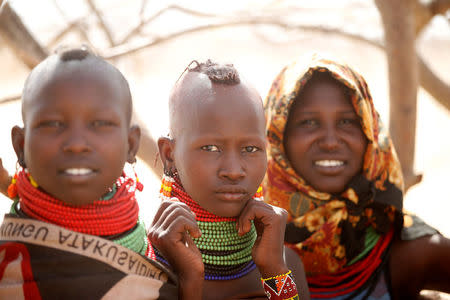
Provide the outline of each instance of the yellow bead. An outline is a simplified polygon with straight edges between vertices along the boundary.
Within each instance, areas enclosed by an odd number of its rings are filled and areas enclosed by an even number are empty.
[[[36,181],[35,181],[31,175],[30,173],[29,178],[30,182],[33,187],[38,188],[38,185]]]

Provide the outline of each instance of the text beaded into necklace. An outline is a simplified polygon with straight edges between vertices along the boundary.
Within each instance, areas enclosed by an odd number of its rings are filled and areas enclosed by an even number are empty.
[[[11,185],[16,192],[17,199],[12,208],[12,214],[22,212],[28,217],[57,225],[75,231],[107,238],[134,251],[151,258],[156,259],[146,233],[145,226],[139,219],[139,208],[135,196],[135,191],[138,186],[136,181],[124,174],[119,178],[111,189],[105,196],[91,204],[76,207],[68,205],[62,201],[53,197],[36,186],[30,179],[29,175],[25,170],[21,170],[16,175]]]

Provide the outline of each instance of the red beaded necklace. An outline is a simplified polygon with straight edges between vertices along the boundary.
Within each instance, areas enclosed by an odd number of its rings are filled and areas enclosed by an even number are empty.
[[[205,210],[186,193],[179,183],[178,183],[176,179],[172,186],[173,191],[172,192],[172,196],[178,198],[182,202],[186,204],[192,211],[195,215],[197,221],[208,222],[223,222],[236,221],[236,217],[221,217],[211,213]]]
[[[108,200],[98,200],[91,204],[78,207],[69,206],[64,202],[49,195],[40,189],[33,186],[26,172],[22,169],[17,175],[16,183],[19,199],[20,209],[27,215],[32,218],[51,223],[79,232],[100,236],[106,236],[120,234],[129,230],[136,226],[138,219],[139,210],[135,195],[137,183],[132,178],[126,177],[124,173],[116,182],[117,190],[112,198]]]
[[[209,212],[204,209],[187,194],[182,186],[178,177],[173,177],[164,175],[162,179],[162,183],[160,191],[160,196],[162,200],[170,199],[174,197],[178,198],[182,202],[188,205],[191,211],[195,213],[197,221],[208,222],[225,222],[236,221],[236,217],[221,217]],[[263,199],[262,187],[259,187],[257,193],[252,197],[258,199]]]

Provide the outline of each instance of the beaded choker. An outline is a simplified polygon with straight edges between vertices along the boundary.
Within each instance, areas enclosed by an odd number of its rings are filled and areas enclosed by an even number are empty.
[[[252,260],[251,251],[257,236],[256,230],[254,224],[248,233],[242,236],[239,236],[236,229],[236,218],[232,217],[219,217],[205,210],[192,199],[184,190],[179,181],[171,177],[164,175],[162,181],[160,193],[161,198],[165,200],[174,197],[189,206],[191,210],[195,213],[198,226],[202,233],[201,238],[194,238],[193,240],[201,253],[205,269],[205,280],[229,280],[239,278],[251,272],[256,266]],[[254,198],[262,198],[262,192],[260,188]],[[159,253],[156,250],[156,257],[166,263]]]
[[[18,213],[19,210],[29,217],[57,225],[75,231],[88,234],[100,236],[107,238],[130,249],[142,254],[154,258],[154,254],[147,237],[143,223],[139,221],[139,208],[135,197],[135,193],[137,185],[134,179],[127,177],[123,174],[116,182],[110,192],[101,199],[91,204],[76,207],[67,205],[62,201],[51,196],[37,187],[30,181],[29,176],[23,169],[16,174],[13,182],[19,198],[17,205],[18,209],[14,205],[12,211]]]

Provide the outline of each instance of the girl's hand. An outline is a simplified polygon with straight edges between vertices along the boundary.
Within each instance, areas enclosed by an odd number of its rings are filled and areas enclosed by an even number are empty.
[[[11,177],[8,172],[3,166],[2,164],[2,160],[0,157],[0,192],[7,196],[8,196],[7,191],[8,187],[11,182]]]
[[[252,250],[252,257],[260,272],[263,278],[266,278],[286,273],[289,271],[284,260],[284,233],[288,214],[284,209],[270,205],[258,200],[253,199],[249,200],[239,216],[237,224],[239,234],[242,235],[250,231],[251,227],[251,220],[253,220],[257,233],[257,238]]]
[[[196,222],[195,217],[187,205],[178,201],[175,198],[170,201],[163,201],[160,206],[155,216],[151,227],[149,231],[148,236],[151,242],[163,255],[168,261],[178,276],[179,280],[179,293],[180,299],[201,299],[204,276],[204,267],[200,251],[198,250],[191,237],[200,237],[201,233]]]

